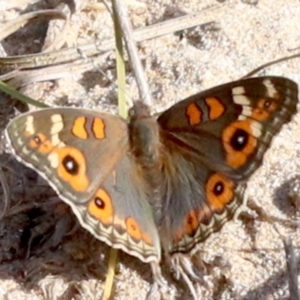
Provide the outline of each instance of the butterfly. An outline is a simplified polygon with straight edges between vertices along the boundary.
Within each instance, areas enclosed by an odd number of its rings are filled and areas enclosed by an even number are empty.
[[[163,253],[171,258],[180,275],[189,284],[187,277],[198,278],[186,258],[197,251],[197,246],[212,233],[220,230],[224,223],[232,219],[244,202],[245,182],[262,163],[264,154],[269,147],[273,137],[295,114],[298,101],[298,88],[296,83],[284,77],[267,76],[230,82],[204,91],[177,103],[157,117],[151,116],[149,107],[138,101],[129,112],[130,117],[128,122],[119,117],[94,110],[70,108],[51,108],[23,114],[12,120],[4,132],[11,153],[25,165],[37,171],[72,209],[82,226],[100,240],[115,248],[120,249],[146,263],[150,263],[156,279],[160,277],[160,263]]]

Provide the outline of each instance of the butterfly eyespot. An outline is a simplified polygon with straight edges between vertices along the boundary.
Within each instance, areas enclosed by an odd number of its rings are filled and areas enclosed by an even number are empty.
[[[73,175],[77,175],[79,172],[79,165],[75,159],[71,155],[67,155],[63,158],[62,163],[65,169],[69,174]]]
[[[97,196],[94,198],[94,202],[95,204],[98,208],[103,210],[104,208],[105,210],[105,203],[102,199]]]
[[[198,210],[191,210],[186,213],[184,223],[179,226],[177,230],[174,234],[173,237],[173,241],[175,242],[179,242],[184,236],[185,235],[193,236],[194,235],[196,230],[198,229],[200,221],[200,214]]]
[[[252,118],[259,121],[268,120],[266,119],[270,118],[270,113],[274,111],[277,107],[277,103],[276,102],[269,99],[262,98],[257,104],[256,108],[254,108],[252,112],[251,117]]]
[[[194,220],[192,216],[188,216],[187,220],[187,224],[192,225],[193,224],[193,220]]]
[[[223,210],[226,204],[233,200],[234,192],[234,188],[235,186],[233,182],[224,176],[218,173],[214,173],[216,174],[211,175],[208,180],[206,186],[206,193],[207,199],[212,209],[219,210]]]
[[[131,224],[131,226],[130,226],[133,231],[136,231],[138,229],[136,225],[135,224]]]
[[[217,196],[218,196],[222,195],[225,189],[224,184],[222,181],[218,181],[220,182],[216,182],[213,189],[213,193]]]
[[[32,138],[33,140],[36,144],[41,144],[42,141],[41,140],[39,136],[37,135],[36,135]]]
[[[236,129],[230,139],[230,144],[235,151],[241,151],[247,146],[249,139],[249,135],[245,130],[241,129]]]
[[[269,100],[265,100],[264,102],[263,100],[263,105],[265,109],[267,109],[272,105],[273,101]]]
[[[136,220],[132,218],[127,218],[126,221],[127,231],[130,236],[137,240],[140,240],[142,237],[141,231]]]
[[[194,210],[192,210],[187,214],[186,219],[186,228],[187,234],[192,235],[193,235],[194,231],[198,228],[199,223],[198,216],[197,212]]]
[[[79,150],[73,147],[56,148],[52,146],[52,150],[49,144],[46,150],[51,150],[47,157],[52,168],[57,169],[57,173],[61,180],[66,182],[76,191],[81,192],[85,192],[89,185],[89,180],[86,173],[86,167],[87,169],[86,160],[84,154]]]
[[[137,241],[141,241],[141,240],[149,245],[153,245],[153,241],[151,237],[145,232],[141,229],[138,222],[133,218],[129,217],[130,218],[127,218],[125,222],[126,226],[126,230],[129,235],[134,239]]]
[[[43,143],[46,139],[45,135],[44,135],[40,133],[34,135],[30,138],[29,142],[29,146],[32,148],[36,148],[43,144]]]
[[[277,105],[276,101],[273,101],[269,99],[264,99],[260,101],[263,102],[263,108],[269,112],[271,112],[275,110],[277,108],[278,104]]]
[[[243,121],[239,121],[232,123],[223,130],[222,137],[226,158],[227,165],[233,168],[238,168],[243,166],[247,162],[249,155],[253,154],[257,148],[258,137],[261,135],[261,123],[257,122],[252,119],[247,119]]]
[[[114,211],[112,201],[108,193],[103,189],[99,189],[96,193],[92,200],[89,203],[88,208],[89,214],[103,223],[108,225],[111,224],[114,213]]]

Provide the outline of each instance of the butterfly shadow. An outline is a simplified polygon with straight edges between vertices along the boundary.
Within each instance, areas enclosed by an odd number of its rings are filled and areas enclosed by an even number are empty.
[[[260,221],[270,223],[281,239],[285,254],[285,265],[277,271],[271,275],[257,287],[252,289],[238,299],[245,300],[278,298],[280,293],[280,299],[291,299],[300,300],[300,292],[296,282],[298,282],[297,278],[300,273],[300,265],[299,246],[297,245],[294,247],[288,237],[283,236],[278,228],[281,226],[289,231],[299,230],[299,218],[300,176],[295,177],[286,181],[275,190],[272,197],[273,203],[286,217],[280,217],[270,214],[261,207],[257,205],[251,198],[248,202],[248,207],[256,213],[256,217],[252,217],[246,214],[241,216],[247,232],[251,239],[253,247],[252,251],[256,253],[258,256],[267,258],[269,249],[259,249],[256,245],[256,235],[260,229],[254,224],[257,217]],[[272,251],[282,251],[277,248]]]
[[[286,181],[275,190],[273,200],[274,205],[283,213],[290,219],[298,218],[300,217],[299,212],[300,214],[300,175],[297,175]]]
[[[292,259],[289,254],[288,256],[286,251],[286,259],[287,269],[285,267],[272,275],[270,277],[257,287],[247,292],[247,293],[238,299],[242,300],[265,299],[273,298],[276,299],[288,299],[299,300],[300,298],[299,287],[297,286],[298,282],[297,278],[300,273],[300,256],[294,255]],[[290,269],[289,266],[293,264],[294,268]],[[295,251],[292,247],[289,251]],[[289,286],[287,291],[286,286]]]

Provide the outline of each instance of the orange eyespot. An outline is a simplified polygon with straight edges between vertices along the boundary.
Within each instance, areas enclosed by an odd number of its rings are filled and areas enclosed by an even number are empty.
[[[40,146],[46,139],[46,136],[45,135],[41,133],[38,133],[34,135],[30,138],[29,142],[29,146],[32,148],[36,148]]]
[[[235,188],[233,181],[232,181],[228,179],[224,176],[218,173],[214,173],[209,179],[206,185],[206,193],[207,199],[211,207],[215,210],[222,211],[229,202],[233,200],[234,194],[234,186]]]
[[[238,168],[244,165],[247,161],[248,156],[254,152],[256,148],[257,144],[257,139],[252,135],[251,122],[247,120],[243,121],[238,121],[229,125],[228,127],[223,130],[222,137],[223,143],[226,153],[226,161],[229,166],[233,168]]]
[[[138,224],[135,219],[131,218],[127,218],[126,221],[127,233],[133,238],[137,240],[140,240],[142,236],[140,228]]]
[[[89,203],[88,208],[89,214],[103,223],[108,225],[112,223],[113,219],[114,211],[111,197],[109,195],[105,190],[101,189],[99,189],[93,198]]]
[[[82,152],[75,148],[71,147],[66,147],[62,148],[56,148],[52,151],[51,156],[49,156],[53,166],[57,164],[57,169],[59,177],[70,184],[75,191],[83,192],[87,189],[89,185],[89,181],[86,174],[86,161],[84,156]]]

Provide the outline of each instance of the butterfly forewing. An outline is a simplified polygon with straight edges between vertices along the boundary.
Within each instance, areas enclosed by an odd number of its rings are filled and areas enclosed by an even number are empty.
[[[102,113],[83,109],[57,108],[53,109],[45,109],[21,115],[12,121],[7,127],[5,133],[12,150],[16,157],[28,166],[38,171],[44,178],[52,183],[59,195],[64,196],[72,201],[81,201],[81,197],[77,197],[77,192],[86,197],[92,195],[97,187],[94,182],[99,182],[109,174],[113,165],[117,163],[121,152],[124,151],[127,145],[127,125],[123,120],[117,117]],[[119,154],[112,155],[115,149],[120,149]],[[112,130],[112,126],[114,126],[114,138],[111,140]],[[91,167],[93,163],[99,165],[98,169]]]
[[[200,93],[178,103],[162,114],[158,119],[167,147],[177,146],[183,151],[193,152],[202,164],[216,171],[221,171],[228,176],[237,180],[247,179],[261,163],[265,151],[269,146],[273,136],[277,133],[283,124],[291,120],[292,115],[296,112],[296,107],[298,99],[298,87],[293,81],[280,77],[261,77],[242,80],[219,86]]]

